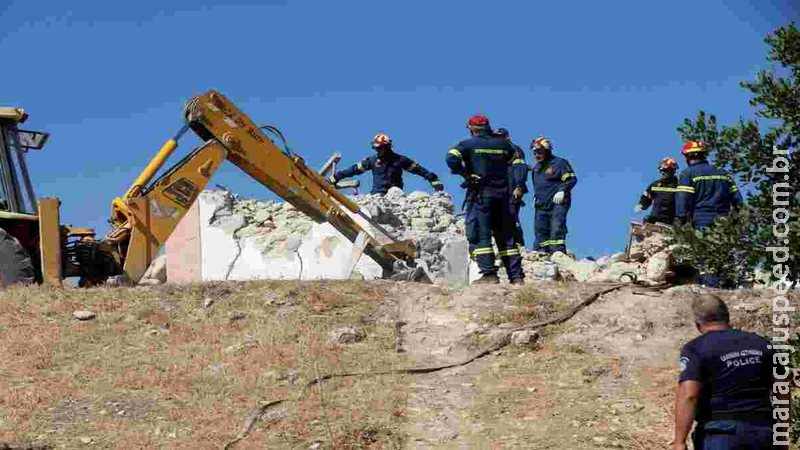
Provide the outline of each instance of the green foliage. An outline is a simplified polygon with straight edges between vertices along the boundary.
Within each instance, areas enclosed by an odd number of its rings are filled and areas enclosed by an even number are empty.
[[[673,252],[677,264],[690,265],[702,273],[713,273],[717,275],[721,286],[730,288],[748,283],[754,276],[754,268],[764,252],[750,237],[757,231],[757,224],[752,218],[755,210],[745,206],[739,211],[718,219],[716,224],[702,232],[694,230],[690,225],[676,226],[665,238],[669,245],[677,244]]]
[[[743,273],[740,267],[729,269],[722,266],[721,262],[727,259],[737,263],[747,261],[749,273],[759,266],[772,268],[772,254],[764,251],[768,246],[785,247],[784,238],[775,238],[773,231],[773,210],[781,205],[773,205],[773,189],[777,184],[781,191],[790,192],[788,209],[790,214],[789,226],[789,264],[792,279],[797,280],[800,269],[800,179],[800,153],[796,152],[800,137],[800,31],[791,23],[768,35],[764,40],[771,48],[767,60],[781,67],[760,71],[755,80],[742,82],[741,86],[753,94],[749,104],[756,109],[755,115],[770,126],[764,131],[759,121],[740,118],[735,124],[719,126],[715,115],[700,111],[694,120],[686,119],[677,129],[683,140],[703,140],[707,145],[712,162],[717,166],[734,174],[748,206],[744,213],[752,223],[746,224],[737,219],[721,221],[705,234],[707,243],[682,230],[673,234],[675,242],[685,245],[684,258],[724,272],[719,274],[729,279],[741,279]],[[788,152],[789,172],[766,172],[774,164],[773,145]],[[743,252],[752,252],[752,255],[734,256]]]

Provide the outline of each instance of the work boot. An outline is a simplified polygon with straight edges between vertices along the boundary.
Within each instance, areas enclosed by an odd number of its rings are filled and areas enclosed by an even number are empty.
[[[517,279],[512,279],[510,280],[510,284],[513,284],[524,285],[524,279],[520,278],[515,278]]]
[[[496,284],[500,282],[499,277],[494,273],[490,273],[488,274],[484,274],[479,278],[474,281],[473,280],[473,284]]]

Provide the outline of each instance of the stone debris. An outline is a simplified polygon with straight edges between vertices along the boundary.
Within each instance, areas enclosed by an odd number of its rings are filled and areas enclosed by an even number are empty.
[[[464,220],[455,215],[455,208],[451,197],[445,193],[430,194],[419,191],[406,195],[401,189],[393,188],[385,196],[368,194],[351,196],[352,200],[361,207],[362,211],[379,225],[389,236],[385,236],[381,230],[363,223],[371,234],[381,242],[396,240],[415,239],[419,242],[420,258],[425,264],[426,270],[435,278],[439,277],[446,278],[452,272],[460,272],[452,260],[453,248],[467,249]],[[238,241],[248,240],[248,244],[258,249],[264,258],[285,258],[288,253],[296,252],[316,224],[313,220],[296,209],[290,203],[247,199],[241,199],[228,191],[217,190],[202,192],[215,206],[209,226],[223,229]],[[466,257],[465,253],[455,256]]]
[[[511,334],[511,344],[518,346],[531,346],[537,343],[540,337],[540,333],[535,330],[519,330],[521,331],[516,331]]]
[[[167,272],[166,255],[160,255],[153,260],[140,281],[139,282],[140,285],[154,285],[166,283],[167,279]]]
[[[96,313],[86,310],[81,310],[77,311],[74,311],[72,314],[75,319],[83,321],[91,320],[95,318],[96,317]]]
[[[332,342],[338,344],[351,344],[363,341],[366,337],[366,332],[362,327],[351,325],[340,325],[335,327],[330,331],[329,335]]]

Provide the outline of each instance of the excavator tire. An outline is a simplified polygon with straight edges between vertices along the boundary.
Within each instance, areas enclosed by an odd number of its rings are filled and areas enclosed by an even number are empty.
[[[4,287],[16,284],[33,284],[35,281],[35,272],[31,258],[29,254],[22,246],[19,241],[0,227],[0,287]]]

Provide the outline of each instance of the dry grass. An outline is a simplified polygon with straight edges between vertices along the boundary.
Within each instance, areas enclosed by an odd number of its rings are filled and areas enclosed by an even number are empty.
[[[396,448],[402,440],[396,428],[403,415],[406,380],[401,376],[338,380],[307,390],[304,383],[321,374],[391,368],[402,363],[394,351],[394,328],[365,319],[386,293],[381,283],[333,282],[244,282],[155,287],[52,291],[42,287],[16,288],[0,293],[0,419],[0,442],[43,440],[65,448],[81,447],[89,438],[95,446],[106,448],[168,447],[173,448],[219,447],[239,432],[247,414],[262,400],[289,397],[292,401],[270,413],[240,447],[299,448],[319,441],[324,448]],[[362,343],[346,346],[329,343],[328,332],[335,323],[362,324],[369,337]],[[97,319],[79,323],[71,312],[84,309],[97,312]],[[209,308],[202,307],[205,298],[215,301]]]

